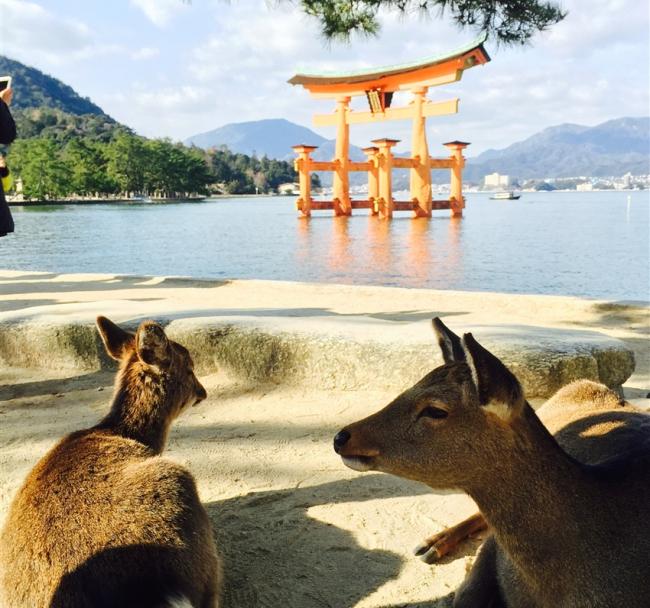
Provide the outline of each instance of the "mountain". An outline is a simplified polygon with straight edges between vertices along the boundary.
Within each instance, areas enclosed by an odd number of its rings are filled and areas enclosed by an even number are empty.
[[[291,147],[298,144],[304,144],[320,146],[328,140],[309,129],[283,119],[268,119],[263,120],[228,124],[216,129],[187,138],[184,143],[206,149],[212,147],[226,146],[233,152],[261,157],[265,156],[281,160],[288,160],[295,157]]]
[[[284,119],[267,119],[263,120],[229,124],[211,131],[189,137],[183,143],[206,149],[213,147],[226,146],[230,151],[260,158],[264,156],[275,159],[289,161],[296,158],[291,146],[302,144],[319,146],[312,156],[315,160],[330,160],[334,157],[335,147],[335,140],[329,140],[309,129]],[[366,158],[360,147],[350,145],[350,158],[354,161],[362,161]],[[329,172],[317,172],[324,186],[331,185],[333,175]],[[358,173],[353,173],[350,179],[352,184],[366,183],[366,176]]]
[[[552,177],[601,176],[619,176],[629,172],[636,175],[650,173],[650,117],[626,117],[607,121],[593,127],[574,124],[566,124],[550,127],[526,139],[499,150],[488,150],[473,158],[468,159],[464,176],[469,181],[479,181],[487,174],[495,172],[514,176],[520,179]]]
[[[57,79],[45,74],[38,70],[3,56],[0,56],[0,75],[12,75],[12,86],[14,93],[11,110],[41,107],[54,108],[73,115],[91,114],[96,115],[106,115],[102,109],[87,98],[82,97],[69,86]]]
[[[291,147],[298,144],[319,146],[312,157],[318,160],[331,160],[334,154],[335,140],[329,140],[309,129],[284,119],[266,119],[264,120],[228,124],[217,129],[187,138],[184,143],[202,148],[225,146],[234,152],[260,157],[264,156],[281,160],[291,160],[296,157]],[[364,160],[365,156],[359,147],[350,146],[350,155],[353,160]]]
[[[627,117],[608,121],[593,127],[574,124],[564,124],[547,128],[526,139],[499,150],[488,150],[477,156],[468,159],[463,178],[471,182],[480,182],[486,174],[497,172],[522,179],[552,177],[599,176],[615,176],[627,173],[644,174],[649,173],[650,133],[650,117],[631,118]],[[215,130],[188,138],[185,143],[204,148],[223,145],[236,152],[286,160],[294,158],[291,146],[301,143],[319,146],[313,157],[318,160],[330,160],[334,154],[334,140],[328,140],[307,128],[282,119],[274,119],[230,124]],[[364,160],[365,156],[359,147],[351,146],[350,157],[354,160]],[[363,174],[352,174],[352,183],[361,183],[366,180]],[[331,182],[331,173],[321,173],[322,184],[327,185]],[[442,174],[435,171],[432,175],[435,181],[446,181]]]

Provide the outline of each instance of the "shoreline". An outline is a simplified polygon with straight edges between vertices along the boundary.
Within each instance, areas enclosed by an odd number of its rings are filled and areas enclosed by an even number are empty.
[[[150,204],[192,202],[210,202],[210,200],[264,198],[276,198],[292,200],[298,199],[298,194],[284,195],[273,193],[262,193],[258,194],[214,194],[193,198],[171,198],[144,200],[119,198],[119,199],[106,198],[98,199],[53,200],[37,201],[13,201],[7,198],[8,205],[12,207],[27,207],[57,205],[90,205],[113,204],[133,204],[146,203]],[[595,189],[584,191],[568,189],[557,189],[549,191],[539,191],[523,189],[514,189],[524,195],[550,194],[557,193],[563,194],[570,193],[578,194],[601,193],[637,193],[646,191],[638,190]],[[473,194],[486,195],[495,194],[496,190],[466,190],[463,194],[475,195]],[[320,196],[330,197],[331,193],[315,194],[315,201]],[[355,194],[367,194],[361,191]],[[440,194],[448,194],[446,191]]]
[[[287,196],[275,194],[217,194],[213,195],[188,198],[152,198],[148,200],[141,199],[119,198],[115,199],[111,198],[89,199],[68,199],[36,201],[32,200],[26,201],[15,201],[7,198],[8,206],[19,207],[48,206],[82,205],[121,204],[149,204],[154,205],[164,203],[181,203],[208,202],[212,200],[228,199],[233,198],[292,198],[292,196]]]
[[[0,270],[0,356],[8,365],[35,366],[48,351],[51,365],[79,369],[97,369],[103,365],[95,339],[94,320],[98,313],[131,325],[147,317],[161,320],[202,353],[199,362],[208,372],[215,364],[258,381],[329,388],[336,386],[359,390],[379,381],[386,388],[402,386],[425,371],[431,352],[430,319],[438,315],[460,331],[471,331],[482,337],[518,370],[531,396],[546,396],[574,377],[589,377],[616,386],[624,383],[637,397],[650,391],[650,305],[566,296],[513,294],[241,279],[216,281],[191,278],[95,274],[70,274]],[[384,358],[392,362],[377,379],[375,365]],[[637,368],[627,359],[634,353]]]
[[[29,469],[65,434],[96,424],[108,411],[115,372],[105,357],[97,367],[79,367],[79,357],[97,356],[98,338],[93,327],[94,316],[102,313],[131,328],[145,317],[164,321],[170,336],[189,348],[209,397],[196,407],[189,408],[174,422],[164,457],[188,467],[194,476],[224,561],[225,589],[223,608],[265,605],[317,608],[327,605],[361,608],[413,607],[450,608],[453,594],[476,557],[482,534],[433,566],[415,558],[411,550],[424,538],[474,513],[477,506],[463,493],[432,491],[422,485],[379,473],[359,474],[345,467],[331,448],[334,434],[348,423],[371,414],[395,398],[411,381],[437,365],[430,316],[439,315],[456,331],[472,329],[479,338],[496,331],[499,342],[513,332],[521,339],[513,344],[517,352],[533,344],[533,356],[550,335],[556,348],[547,366],[557,368],[576,340],[582,341],[574,360],[579,366],[590,360],[588,337],[606,345],[619,341],[636,354],[636,370],[623,386],[626,397],[644,408],[650,406],[650,341],[648,337],[650,308],[561,296],[541,296],[247,280],[211,281],[183,278],[0,271],[0,359],[14,366],[0,365],[0,524]],[[298,354],[290,373],[312,370],[305,383],[265,373],[291,361],[292,352]],[[15,355],[31,351],[33,359],[18,368]],[[260,366],[240,366],[255,359]]]
[[[376,283],[299,281],[301,280],[246,277],[214,277],[195,275],[144,275],[140,273],[74,272],[37,269],[30,269],[4,268],[0,267],[0,281],[12,275],[29,274],[57,275],[61,276],[97,278],[118,276],[134,280],[141,280],[145,281],[161,279],[172,281],[211,284],[211,283],[256,282],[278,284],[286,286],[294,285],[329,286],[339,289],[352,288],[356,287],[361,288],[396,290],[406,290],[410,292],[437,293],[454,295],[471,294],[478,296],[485,294],[499,295],[506,297],[553,298],[571,299],[593,303],[604,303],[614,306],[650,309],[650,299],[616,298],[582,295],[568,295],[564,294],[508,291],[499,291],[475,289],[460,290],[456,289],[437,289],[433,287],[414,287]]]

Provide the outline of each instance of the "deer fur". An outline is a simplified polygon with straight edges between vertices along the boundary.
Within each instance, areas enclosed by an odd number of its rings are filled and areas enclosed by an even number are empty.
[[[647,524],[650,507],[650,416],[626,403],[606,387],[584,380],[563,388],[539,410],[548,428],[525,400],[521,386],[513,374],[468,333],[461,339],[435,318],[434,325],[445,362],[379,412],[345,428],[335,437],[334,446],[347,465],[358,470],[378,470],[425,483],[435,489],[463,489],[475,500],[492,533],[483,546],[469,576],[456,593],[455,608],[507,607],[512,608],[607,608],[648,605],[650,601],[650,529]]]
[[[97,325],[108,354],[120,362],[110,413],[95,426],[67,435],[35,465],[15,497],[0,536],[0,605],[4,608],[170,608],[174,607],[215,608],[219,605],[220,566],[207,513],[200,502],[193,477],[184,467],[161,458],[171,423],[186,408],[206,398],[206,392],[194,374],[192,360],[186,348],[166,338],[163,328],[153,322],[142,322],[135,335],[125,331],[104,317],[98,317]]]

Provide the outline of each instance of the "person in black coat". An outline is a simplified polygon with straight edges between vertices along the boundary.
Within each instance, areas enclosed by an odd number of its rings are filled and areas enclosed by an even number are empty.
[[[9,109],[9,105],[13,96],[13,90],[8,88],[0,91],[0,144],[8,145],[14,141],[16,137],[16,130],[15,123]],[[6,201],[4,191],[0,181],[0,236],[5,236],[6,234],[14,231],[14,222],[10,210]]]

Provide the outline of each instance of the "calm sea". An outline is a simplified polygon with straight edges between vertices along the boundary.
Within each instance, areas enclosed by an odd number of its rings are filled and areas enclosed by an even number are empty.
[[[486,194],[469,194],[464,219],[451,220],[447,211],[435,212],[433,220],[412,220],[408,214],[400,214],[391,222],[382,222],[361,212],[350,218],[335,218],[323,211],[310,220],[297,219],[292,197],[223,199],[196,203],[110,205],[13,208],[17,233],[0,240],[1,267],[62,273],[83,272],[188,276],[210,278],[252,278],[462,290],[480,290],[520,293],[573,295],[618,300],[650,300],[650,198],[647,192],[525,193],[519,201],[491,201]]]

